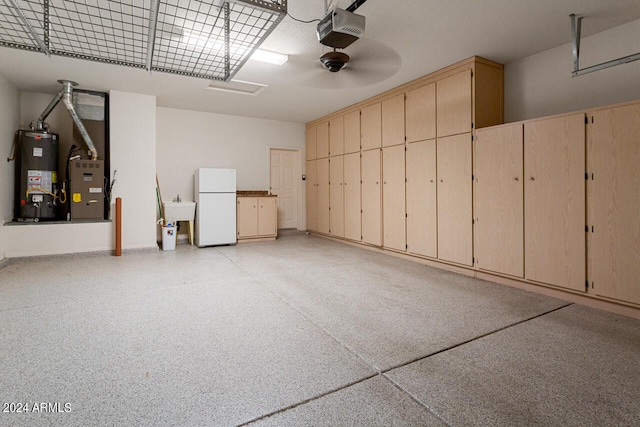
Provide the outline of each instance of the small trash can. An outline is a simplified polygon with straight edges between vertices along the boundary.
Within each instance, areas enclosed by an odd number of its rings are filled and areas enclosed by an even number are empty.
[[[162,249],[166,251],[171,250],[175,250],[176,242],[177,226],[170,224],[162,227]]]

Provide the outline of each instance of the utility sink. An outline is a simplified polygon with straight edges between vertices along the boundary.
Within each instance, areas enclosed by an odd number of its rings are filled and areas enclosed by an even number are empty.
[[[193,221],[195,216],[196,202],[183,202],[163,201],[163,214],[165,225],[169,222],[184,221]]]

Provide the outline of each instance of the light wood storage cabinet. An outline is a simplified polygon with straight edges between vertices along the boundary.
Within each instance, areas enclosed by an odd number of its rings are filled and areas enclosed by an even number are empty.
[[[587,198],[588,210],[588,267],[589,293],[619,301],[640,304],[640,116],[640,102],[595,110],[588,114],[587,132],[588,136],[587,154],[588,164]]]
[[[317,197],[317,160],[310,160],[306,162],[306,226],[309,231],[318,231],[318,225],[317,218],[318,214]]]
[[[431,139],[407,144],[406,159],[406,172],[407,180],[406,187],[407,221],[407,251],[413,254],[435,258],[437,257],[437,212],[436,139]]]
[[[383,246],[387,248],[402,251],[406,251],[406,222],[405,179],[405,145],[400,145],[396,146],[383,148],[382,153],[382,166],[383,184],[382,188],[383,208]]]
[[[249,239],[257,239],[276,238],[277,234],[277,196],[259,197],[247,197],[237,196],[237,216],[238,240]]]
[[[363,243],[465,266],[473,266],[473,228],[471,163],[472,155],[472,133],[475,128],[500,124],[503,119],[503,69],[501,65],[477,57],[473,57],[307,124],[309,144],[315,144],[316,160],[323,157],[323,126],[328,125],[331,165],[331,187],[329,225],[330,235]],[[322,209],[319,205],[320,173],[317,165],[316,183],[307,195],[315,211]],[[339,182],[334,188],[339,167],[333,160],[342,157],[343,204],[340,205]],[[318,214],[308,222],[308,230],[322,233]],[[412,143],[416,158],[405,157],[405,152]],[[357,193],[353,181],[360,181]],[[360,156],[346,160],[351,153]],[[436,165],[442,175],[436,177]],[[415,158],[428,163],[423,165]]]
[[[321,159],[307,161],[306,176],[307,207],[306,211],[307,217],[307,229],[313,231],[325,234],[329,233],[329,168],[329,158],[323,158]]]
[[[473,266],[473,245],[472,176],[472,155],[471,134],[464,133],[459,135],[451,136],[437,139],[437,188],[438,232],[438,258],[444,260],[469,266]]]
[[[585,220],[585,113],[580,113],[527,122],[524,126],[525,228],[525,277],[530,280],[563,287],[579,291],[585,291],[586,269]]]
[[[329,156],[329,122],[326,121],[307,128],[306,133],[306,160],[312,160]]]
[[[477,268],[522,278],[524,274],[524,213],[523,144],[524,132],[522,123],[518,123],[477,130],[476,134],[475,148],[475,260]]]
[[[344,115],[344,154],[360,152],[361,123],[360,116],[360,110],[356,110]]]
[[[361,218],[361,176],[360,153],[351,153],[343,156],[344,169],[343,173],[344,179],[344,238],[355,241],[361,241],[362,237]]]
[[[640,315],[640,166],[640,101],[502,125],[502,66],[474,57],[307,124],[307,151],[316,154],[307,164],[308,230],[333,236],[421,258],[423,262],[518,286],[545,286],[548,293],[581,301],[588,297],[621,314]],[[331,160],[318,156],[323,124],[327,124],[329,141],[343,138],[343,154],[331,154]],[[332,195],[320,187],[330,179]],[[404,104],[404,139],[399,118]]]
[[[381,111],[382,115],[381,119],[382,145],[384,147],[400,145],[405,143],[405,94],[399,94],[381,102]]]
[[[344,116],[338,116],[329,122],[329,147],[330,156],[335,156],[344,154]]]
[[[344,179],[343,175],[344,169],[344,156],[336,156],[330,158],[330,203],[330,222],[329,220],[330,227],[329,232],[331,236],[344,237],[345,228],[344,219]]]
[[[306,159],[307,161],[316,159],[317,133],[316,130],[318,126],[313,126],[306,129]]]
[[[440,137],[470,132],[473,130],[472,107],[473,98],[472,95],[472,69],[467,69],[438,81],[436,85],[437,89],[437,136]]]
[[[381,149],[363,151],[361,160],[362,178],[361,190],[362,206],[362,242],[378,246],[382,245],[382,226],[381,221],[382,217],[381,194]]]
[[[381,103],[378,102],[371,105],[361,108],[361,146],[362,150],[367,150],[379,148],[381,147],[382,135],[382,126]]]
[[[329,158],[317,159],[316,181],[317,185],[316,198],[317,226],[317,231],[324,234],[329,234],[330,209],[329,176]]]
[[[406,138],[407,142],[414,142],[427,140],[436,138],[436,83],[431,83],[406,92]]]

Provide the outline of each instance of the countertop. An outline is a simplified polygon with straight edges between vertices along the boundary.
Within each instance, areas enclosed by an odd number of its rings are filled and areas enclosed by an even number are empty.
[[[238,190],[236,193],[238,198],[239,197],[277,197],[277,195],[275,195],[269,194],[269,192],[265,190],[264,191],[260,190]]]

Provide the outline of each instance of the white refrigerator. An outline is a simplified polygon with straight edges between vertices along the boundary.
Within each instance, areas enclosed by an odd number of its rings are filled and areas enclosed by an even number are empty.
[[[236,212],[236,169],[198,168],[194,174],[194,199],[196,203],[195,228],[195,244],[199,247],[233,244],[237,243]]]

